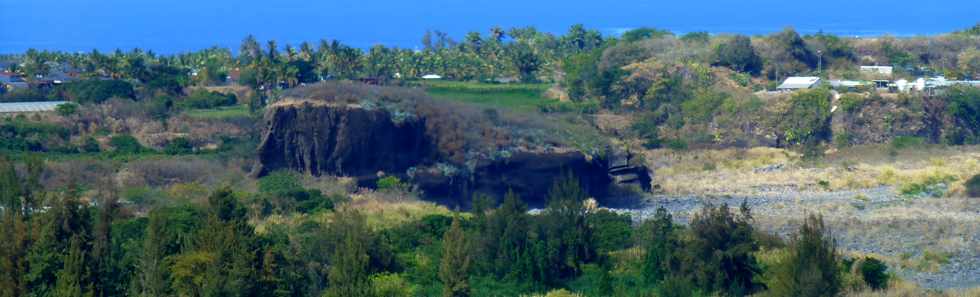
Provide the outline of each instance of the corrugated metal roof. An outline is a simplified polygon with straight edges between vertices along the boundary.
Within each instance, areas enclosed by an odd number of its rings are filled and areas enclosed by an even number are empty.
[[[785,90],[792,89],[806,89],[812,87],[820,81],[820,77],[789,77],[781,84],[776,88]]]
[[[66,101],[47,101],[43,102],[24,102],[4,103],[0,103],[0,113],[11,113],[30,112],[34,112],[53,111],[59,105],[67,103]]]

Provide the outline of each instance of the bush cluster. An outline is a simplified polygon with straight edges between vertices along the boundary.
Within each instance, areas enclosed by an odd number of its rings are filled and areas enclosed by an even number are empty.
[[[131,83],[121,80],[99,80],[93,79],[91,80],[80,80],[67,83],[60,87],[60,92],[65,99],[82,104],[89,103],[101,103],[113,97],[121,98],[136,99],[136,91]]]
[[[225,94],[218,92],[201,89],[194,90],[190,95],[177,101],[177,106],[183,108],[207,109],[225,106],[235,105],[237,102],[237,97],[233,94]]]

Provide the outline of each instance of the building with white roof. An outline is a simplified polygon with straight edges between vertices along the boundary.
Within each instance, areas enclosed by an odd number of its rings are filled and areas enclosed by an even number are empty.
[[[67,103],[66,101],[40,101],[36,102],[22,102],[0,103],[0,113],[21,113],[40,112],[53,111],[60,105]]]
[[[860,66],[859,71],[867,73],[871,73],[883,75],[890,76],[893,74],[893,67],[891,66]]]
[[[786,91],[814,88],[820,84],[821,80],[819,77],[789,77],[781,84],[777,88],[777,90]]]

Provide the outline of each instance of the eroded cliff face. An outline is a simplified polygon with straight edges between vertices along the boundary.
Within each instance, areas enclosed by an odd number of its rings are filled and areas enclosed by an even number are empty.
[[[337,175],[355,177],[361,186],[372,186],[381,175],[394,175],[418,185],[426,197],[451,204],[466,207],[472,194],[479,192],[501,197],[511,189],[532,205],[542,205],[553,182],[564,174],[570,173],[579,178],[582,186],[592,196],[601,199],[606,196],[610,187],[624,181],[648,188],[651,178],[645,167],[632,167],[598,158],[593,158],[576,150],[559,148],[539,149],[513,149],[494,157],[474,157],[465,163],[453,162],[447,153],[439,153],[435,140],[443,129],[427,131],[425,118],[411,117],[394,118],[391,112],[380,109],[367,109],[355,104],[334,104],[312,101],[299,101],[271,106],[266,116],[267,127],[258,151],[259,162],[255,174],[260,176],[279,169],[291,169],[314,175]]]
[[[493,160],[480,160],[470,174],[446,174],[435,167],[414,171],[410,178],[430,197],[437,199],[449,199],[443,202],[467,207],[469,200],[459,201],[453,197],[470,197],[475,193],[482,193],[497,197],[503,197],[508,191],[512,191],[521,197],[524,201],[533,206],[543,206],[547,199],[548,192],[555,180],[569,173],[578,178],[583,189],[592,196],[601,199],[608,194],[608,189],[612,184],[612,179],[608,174],[608,168],[604,160],[592,159],[577,151],[553,152],[517,152],[510,156]]]
[[[314,175],[331,174],[364,178],[383,173],[402,173],[411,167],[432,162],[435,156],[435,149],[426,135],[424,119],[410,118],[395,120],[389,112],[376,109],[368,109],[349,104],[333,105],[320,103],[303,102],[271,106],[266,116],[266,130],[258,150],[259,166],[256,174],[263,175],[273,170],[289,168]]]

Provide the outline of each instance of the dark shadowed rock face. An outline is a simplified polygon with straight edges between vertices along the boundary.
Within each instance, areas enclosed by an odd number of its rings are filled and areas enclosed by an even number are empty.
[[[434,148],[426,136],[424,120],[415,117],[396,122],[387,111],[371,110],[352,105],[332,106],[307,103],[274,106],[266,117],[267,129],[258,150],[260,164],[257,174],[263,175],[273,170],[287,168],[301,171],[314,175],[328,174],[359,177],[374,176],[380,171],[387,173],[402,173],[412,166],[429,163],[434,157]]]
[[[255,174],[260,176],[279,169],[292,169],[315,175],[338,175],[355,177],[359,185],[373,187],[381,173],[398,176],[419,186],[426,197],[454,206],[467,207],[473,193],[484,193],[501,197],[510,189],[532,205],[543,205],[553,181],[569,172],[579,178],[582,186],[591,196],[600,199],[607,196],[608,189],[619,181],[607,160],[591,158],[576,150],[556,149],[537,151],[517,150],[504,157],[470,159],[470,167],[454,163],[441,157],[432,139],[438,136],[426,130],[425,118],[411,117],[395,121],[389,112],[381,109],[367,109],[351,104],[329,104],[317,102],[296,102],[272,106],[266,116],[267,129],[258,150],[259,162]],[[644,167],[638,167],[637,171],[628,175],[633,182],[649,186],[650,176]]]
[[[606,163],[602,160],[590,159],[578,151],[567,152],[517,152],[508,158],[502,159],[481,161],[469,176],[447,176],[432,170],[415,172],[412,179],[424,192],[429,197],[437,199],[446,199],[445,204],[467,207],[469,200],[459,201],[453,197],[470,197],[474,193],[483,193],[502,198],[511,189],[531,206],[541,206],[545,204],[548,192],[555,180],[564,174],[571,173],[579,179],[581,185],[591,196],[599,198],[605,197],[612,180],[607,173]]]

